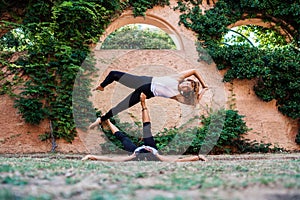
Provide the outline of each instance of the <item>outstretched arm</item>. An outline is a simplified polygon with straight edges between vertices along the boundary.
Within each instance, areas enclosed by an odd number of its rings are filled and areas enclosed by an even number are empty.
[[[181,158],[175,158],[164,156],[159,154],[157,150],[153,149],[154,148],[145,147],[145,149],[155,155],[160,161],[167,162],[184,162],[201,161],[207,161],[207,158],[205,156],[201,155],[192,156]]]
[[[136,157],[135,153],[134,153],[129,156],[115,157],[100,156],[92,155],[87,155],[81,159],[82,161],[89,160],[96,160],[108,162],[123,162],[128,161]]]
[[[158,159],[159,159],[164,162],[186,162],[201,161],[207,161],[207,159],[203,156],[202,155],[192,156],[181,158],[176,158],[176,159],[164,156],[157,153],[156,155]]]
[[[192,76],[193,75],[198,79],[201,84],[203,88],[208,88],[208,87],[205,83],[203,79],[199,73],[196,69],[190,69],[192,70],[187,70],[180,73],[179,76],[179,81],[181,81],[188,77]]]
[[[185,162],[200,161],[207,161],[207,158],[202,155],[195,155],[197,156],[192,156],[181,158],[176,159],[175,162]]]

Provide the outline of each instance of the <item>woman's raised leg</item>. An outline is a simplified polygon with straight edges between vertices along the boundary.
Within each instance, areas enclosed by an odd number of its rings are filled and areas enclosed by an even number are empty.
[[[146,76],[142,76],[134,75],[127,73],[119,71],[111,71],[105,79],[100,85],[103,89],[108,85],[115,81],[116,81],[130,88],[136,89],[144,85],[145,84],[151,83],[152,79],[152,77]]]

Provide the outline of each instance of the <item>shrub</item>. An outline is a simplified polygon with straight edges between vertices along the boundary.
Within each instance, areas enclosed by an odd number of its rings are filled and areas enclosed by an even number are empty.
[[[242,136],[250,130],[246,125],[243,119],[245,117],[239,114],[237,110],[226,110],[222,109],[211,113],[207,116],[201,116],[202,126],[186,129],[181,128],[183,127],[177,128],[165,129],[154,136],[157,146],[161,153],[166,154],[188,154],[209,153],[213,154],[230,153],[262,152],[267,152],[279,150],[279,148],[271,148],[271,144],[264,144],[253,141],[244,140]],[[142,135],[141,130],[141,124],[137,122],[134,126],[128,123],[120,123],[119,119],[116,116],[112,121],[120,130],[125,132],[132,141],[139,146],[143,144],[141,138]],[[105,131],[105,135],[109,141],[101,145],[102,149],[104,153],[121,153],[123,148],[122,144],[108,131]]]

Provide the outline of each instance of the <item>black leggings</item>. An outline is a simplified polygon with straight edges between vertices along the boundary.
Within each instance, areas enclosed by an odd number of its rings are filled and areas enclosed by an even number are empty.
[[[157,147],[154,139],[151,132],[151,124],[150,122],[147,122],[143,123],[143,139],[144,145],[152,147],[156,149],[157,149]],[[126,151],[131,152],[133,153],[134,151],[137,147],[123,132],[119,131],[117,131],[114,135],[116,136],[118,140],[120,140]]]
[[[114,107],[108,111],[105,115],[101,116],[101,121],[104,121],[131,107],[139,102],[140,102],[140,97],[141,93],[143,93],[147,96],[147,100],[148,99],[155,96],[153,94],[151,91],[151,87],[152,77],[146,76],[138,76],[118,71],[111,71],[102,83],[100,84],[103,88],[115,81],[116,81],[130,88],[136,89],[134,91]]]

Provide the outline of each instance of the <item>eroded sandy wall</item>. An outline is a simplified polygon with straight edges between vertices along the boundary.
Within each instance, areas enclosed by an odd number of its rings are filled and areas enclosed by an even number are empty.
[[[142,18],[134,19],[131,15],[130,11],[125,12],[122,16],[114,21],[107,29],[107,33],[100,40],[104,40],[107,35],[119,27],[133,22],[146,23],[158,26],[170,34],[177,40],[178,50],[129,50],[117,51],[119,50],[104,51],[100,50],[101,44],[100,42],[94,50],[97,61],[96,65],[97,69],[98,78],[94,79],[95,86],[107,75],[110,70],[120,70],[141,75],[145,74],[155,76],[167,75],[171,73],[176,73],[186,69],[195,68],[199,71],[210,88],[205,94],[198,107],[193,108],[182,105],[172,100],[157,98],[150,99],[148,103],[153,124],[153,132],[172,127],[179,126],[195,115],[206,113],[211,108],[215,109],[227,107],[234,102],[231,101],[233,93],[235,99],[234,103],[236,108],[240,114],[245,115],[245,120],[247,124],[253,130],[244,137],[260,142],[271,143],[277,146],[291,150],[300,149],[300,146],[294,142],[297,131],[297,122],[282,115],[277,109],[274,101],[267,103],[262,101],[257,98],[252,89],[256,81],[234,81],[233,84],[222,82],[222,74],[216,68],[214,64],[209,65],[204,62],[198,62],[198,55],[195,44],[196,39],[193,33],[178,25],[179,13],[174,11],[172,7],[176,2],[171,0],[171,7],[156,7],[148,11],[146,14],[152,18]],[[38,126],[27,125],[13,106],[13,100],[6,96],[0,96],[0,126],[1,130],[0,135],[0,153],[25,153],[48,152],[51,150],[51,142],[42,142],[38,139],[38,135],[43,134],[47,131],[49,132],[49,122],[45,121]],[[62,140],[57,141],[58,145],[57,151],[67,153],[101,153],[99,143],[103,142],[103,138],[98,130],[93,130],[86,132],[80,131],[72,144],[67,143]],[[126,88],[116,84],[112,84],[103,92],[93,92],[91,99],[95,106],[101,110],[106,111],[131,91]],[[140,107],[138,105],[120,114],[120,118],[124,121],[133,121],[140,120]],[[198,125],[199,121],[196,121],[193,125]]]

